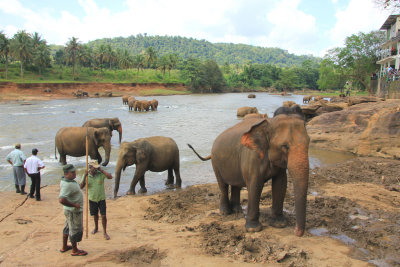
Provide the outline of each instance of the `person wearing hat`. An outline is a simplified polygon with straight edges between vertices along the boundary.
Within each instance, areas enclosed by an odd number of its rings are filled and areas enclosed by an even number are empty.
[[[90,214],[94,217],[94,221],[95,227],[91,234],[94,234],[98,232],[98,222],[99,218],[98,214],[100,210],[102,221],[104,239],[109,240],[110,238],[106,230],[107,226],[106,209],[106,198],[104,186],[104,179],[112,179],[112,175],[101,168],[97,160],[89,160],[89,172],[85,171],[80,186],[82,188],[84,188],[86,181],[86,176],[88,176],[88,193]]]
[[[16,193],[25,194],[27,193],[25,191],[26,177],[24,169],[24,164],[26,160],[26,156],[25,155],[21,150],[21,143],[17,143],[14,145],[15,149],[9,153],[6,157],[6,160],[13,166],[14,184],[15,182]],[[21,189],[20,191],[20,187],[21,185]]]
[[[35,198],[36,196],[36,201],[40,201],[41,200],[40,189],[41,179],[40,170],[44,168],[45,168],[45,166],[41,160],[37,157],[38,150],[39,149],[36,148],[32,149],[32,156],[31,156],[25,161],[24,168],[26,173],[31,179],[30,195],[29,193],[30,198],[34,198],[34,194],[36,190]]]
[[[63,253],[71,249],[72,249],[71,256],[84,256],[88,254],[85,250],[78,250],[77,243],[82,240],[83,232],[83,195],[80,188],[79,184],[74,180],[76,177],[76,170],[73,164],[67,164],[63,167],[64,175],[61,180],[60,185],[59,203],[61,203],[64,207],[64,214],[66,219],[63,231],[63,247],[59,251]],[[68,238],[69,238],[72,246],[67,246]]]

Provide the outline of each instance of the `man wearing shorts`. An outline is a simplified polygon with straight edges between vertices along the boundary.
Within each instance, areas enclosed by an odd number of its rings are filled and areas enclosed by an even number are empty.
[[[104,185],[104,179],[112,179],[112,175],[104,170],[100,168],[97,160],[89,160],[89,166],[90,168],[88,174],[86,171],[83,176],[82,181],[80,185],[81,188],[84,188],[86,181],[86,176],[88,176],[88,193],[90,213],[94,218],[95,229],[90,233],[94,234],[98,232],[98,222],[99,218],[98,214],[99,210],[102,218],[103,234],[105,239],[109,240],[110,238],[106,230],[107,225],[106,210],[106,200]]]
[[[71,256],[84,256],[88,254],[85,250],[78,250],[77,243],[82,240],[83,232],[83,195],[80,188],[78,183],[74,180],[76,177],[76,169],[72,164],[68,164],[63,167],[64,175],[61,180],[60,185],[60,190],[59,201],[64,207],[64,212],[66,219],[63,231],[63,247],[59,251],[63,253],[71,249],[72,249]],[[68,236],[72,246],[67,246]]]
[[[25,189],[26,180],[26,176],[24,168],[24,164],[26,160],[26,158],[25,154],[21,151],[21,143],[17,143],[14,145],[15,149],[8,154],[6,158],[6,160],[13,166],[14,184],[15,182],[16,193],[25,194],[26,194]],[[21,185],[21,190],[20,188]]]

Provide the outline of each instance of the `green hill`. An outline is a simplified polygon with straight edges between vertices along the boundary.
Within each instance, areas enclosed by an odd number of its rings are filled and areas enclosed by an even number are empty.
[[[188,57],[198,58],[203,60],[212,59],[221,65],[226,63],[231,64],[245,64],[249,62],[261,64],[270,64],[282,67],[301,65],[302,62],[310,59],[315,62],[321,62],[320,58],[307,55],[298,56],[280,48],[266,48],[242,44],[222,43],[212,43],[205,40],[198,40],[190,38],[175,36],[150,36],[138,34],[136,36],[109,38],[100,39],[88,42],[88,46],[96,47],[102,44],[109,44],[115,49],[126,49],[133,54],[139,54],[148,47],[152,46],[159,56],[166,54],[175,53],[182,58],[190,58]]]

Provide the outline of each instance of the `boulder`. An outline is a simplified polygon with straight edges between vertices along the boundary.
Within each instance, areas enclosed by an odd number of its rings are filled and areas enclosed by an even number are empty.
[[[310,120],[307,125],[307,129],[311,141],[310,145],[317,148],[354,153],[358,155],[367,156],[372,156],[388,158],[399,158],[400,152],[400,100],[392,100],[364,103],[353,106],[339,111],[324,113]],[[302,111],[306,112],[307,108]]]
[[[362,103],[373,102],[384,101],[384,99],[372,96],[355,96],[353,97],[349,97],[347,100],[348,105],[350,106]]]
[[[297,104],[293,101],[284,101],[282,105],[284,107],[290,107],[294,105],[295,105]]]

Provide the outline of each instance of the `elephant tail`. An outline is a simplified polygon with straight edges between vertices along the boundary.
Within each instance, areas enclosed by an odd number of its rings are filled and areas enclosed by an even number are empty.
[[[56,142],[55,145],[55,159],[58,159],[56,153]]]
[[[203,161],[207,161],[211,159],[211,155],[210,155],[205,158],[204,158],[197,153],[193,147],[189,144],[187,144],[190,149],[192,149],[195,154]]]

